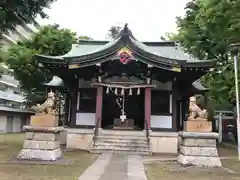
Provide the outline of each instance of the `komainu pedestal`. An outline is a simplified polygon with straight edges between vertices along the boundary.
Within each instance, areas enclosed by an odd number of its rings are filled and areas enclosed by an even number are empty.
[[[29,126],[24,126],[25,136],[23,147],[17,158],[17,159],[22,160],[33,160],[50,161],[54,161],[64,156],[63,155],[63,154],[60,147],[60,132],[64,131],[64,127],[58,127],[57,124],[58,120],[56,115],[52,114],[40,114],[31,117],[31,121]]]
[[[203,120],[194,120],[188,119],[188,121],[185,121],[184,124],[184,130],[188,132],[212,132],[212,123],[211,121]]]
[[[178,161],[180,164],[187,165],[203,166],[212,167],[222,167],[221,163],[216,146],[216,140],[218,137],[218,133],[208,132],[180,132],[179,135],[182,139],[180,150],[178,157]]]

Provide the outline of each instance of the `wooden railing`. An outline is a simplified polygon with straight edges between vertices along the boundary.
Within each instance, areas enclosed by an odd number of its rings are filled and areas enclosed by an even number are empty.
[[[150,149],[150,138],[149,129],[149,125],[147,120],[145,120],[145,131],[146,129],[145,133],[146,131],[146,136],[148,145],[148,149]]]
[[[97,138],[99,134],[99,125],[100,119],[98,118],[96,123],[95,126],[93,137],[93,145],[95,145],[96,144]]]

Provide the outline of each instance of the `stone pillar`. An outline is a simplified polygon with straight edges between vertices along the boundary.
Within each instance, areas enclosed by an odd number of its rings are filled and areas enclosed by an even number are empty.
[[[96,124],[99,118],[99,128],[101,128],[102,112],[102,101],[103,91],[103,87],[97,87],[97,91],[96,104],[96,112],[95,119],[96,117],[95,122]]]
[[[151,127],[151,88],[146,88],[145,91],[145,118],[144,123],[146,119],[147,123],[148,121],[148,127],[146,127],[146,122],[145,125],[145,130],[146,128],[150,129]]]
[[[214,167],[221,167],[222,165],[219,157],[217,148],[216,147],[216,139],[218,139],[218,133],[206,132],[208,133],[200,132],[180,132],[179,135],[181,138],[180,153],[179,151],[178,159],[177,159],[180,164],[187,165],[201,166]]]
[[[54,161],[64,156],[60,148],[60,133],[64,131],[64,127],[57,127],[57,120],[55,115],[43,114],[41,115],[32,116],[31,119],[30,126],[24,126],[25,136],[23,147],[18,156],[17,159],[22,160],[33,160],[50,161]]]

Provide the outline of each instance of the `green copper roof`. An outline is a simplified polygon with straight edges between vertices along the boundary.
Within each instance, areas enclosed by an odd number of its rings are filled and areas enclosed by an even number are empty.
[[[97,45],[93,43],[92,45],[88,44],[84,44],[86,45],[79,43],[81,44],[74,44],[72,45],[72,49],[66,54],[62,56],[65,57],[73,57],[89,55],[99,52],[108,48],[116,44],[119,40],[119,38],[118,38],[114,40],[109,42],[102,45]]]
[[[135,44],[136,45],[144,49],[150,53],[163,57],[171,59],[180,60],[190,62],[199,62],[202,60],[199,60],[191,56],[183,51],[182,48],[171,41],[153,42],[140,42],[132,39]],[[80,56],[89,55],[93,53],[98,52],[112,46],[114,44],[119,40],[117,38],[116,40],[108,42],[109,41],[80,41],[79,44],[74,44],[73,43],[72,48],[67,54],[60,56],[55,56],[55,58],[73,57]]]
[[[166,69],[180,68],[182,66],[191,67],[199,67],[204,66],[209,67],[214,65],[213,61],[202,61],[192,57],[184,52],[176,43],[172,41],[152,42],[141,42],[136,39],[126,25],[117,38],[111,41],[80,41],[79,44],[73,44],[71,50],[67,54],[60,56],[54,56],[56,57],[41,55],[36,55],[37,60],[42,63],[58,64],[62,64],[65,66],[74,66],[74,68],[79,67],[91,66],[97,64],[116,58],[117,54],[122,47],[127,47],[133,54],[135,60],[138,60],[146,64],[155,66],[156,67]]]

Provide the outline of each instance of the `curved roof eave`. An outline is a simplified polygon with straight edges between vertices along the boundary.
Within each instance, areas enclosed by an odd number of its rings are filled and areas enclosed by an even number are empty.
[[[64,57],[64,59],[67,59],[70,65],[71,64],[77,64],[75,63],[82,64],[89,63],[89,65],[94,63],[95,61],[96,63],[102,58],[107,58],[111,56],[116,52],[125,44],[120,41],[122,40],[118,38],[113,44],[112,42],[112,46],[109,46],[109,43],[105,45],[102,49],[101,47],[102,52],[98,51],[99,49],[98,50],[94,50],[93,54],[90,53],[84,54],[80,56],[68,57]],[[135,54],[143,59],[145,59],[149,62],[147,63],[150,64],[157,66],[160,64],[168,65],[179,66],[186,63],[186,60],[177,60],[161,56],[154,54],[149,51],[150,52],[145,51],[143,47],[139,47],[136,45],[129,43],[131,44],[126,43],[126,45],[129,49],[133,50]],[[149,56],[145,56],[147,52]],[[102,61],[100,62],[104,62],[106,61]],[[154,56],[155,58],[152,57]]]
[[[209,67],[210,68],[215,66],[216,64],[216,60],[198,60],[200,61],[192,62],[187,62],[187,63],[182,66],[184,67]]]
[[[148,46],[137,40],[136,39],[126,25],[120,34],[119,37],[107,43],[102,46],[90,51],[86,51],[81,54],[77,48],[79,47],[73,45],[70,51],[64,55],[60,56],[54,56],[36,55],[36,58],[40,61],[38,62],[47,63],[66,64],[73,65],[77,64],[81,65],[88,66],[87,64],[91,65],[100,61],[103,62],[110,57],[124,46],[129,48],[138,56],[144,60],[148,63],[154,65],[160,65],[190,67],[205,67],[214,66],[213,61],[207,61],[193,60],[185,59],[181,59],[185,56],[175,58],[172,56],[167,57],[167,54],[160,52],[156,53]],[[99,59],[104,59],[102,61]]]
[[[71,56],[71,51],[67,54],[65,54],[67,55],[63,57],[66,59],[74,59],[76,58],[81,59],[82,57],[89,56],[93,57],[100,54],[101,52],[105,53],[105,50],[106,52],[109,48],[110,49],[112,50],[115,46],[119,45],[120,39],[122,38],[118,38],[114,40],[109,42],[101,47],[93,50],[89,52],[84,53],[80,55],[77,55],[77,54],[73,56],[72,54]]]
[[[51,56],[47,55],[35,54],[34,59],[35,57],[38,61],[42,62],[46,62],[50,61],[54,63],[56,63],[56,61],[63,62],[65,62],[64,59],[64,57],[68,56],[73,50],[75,48],[75,44],[72,44],[72,46],[70,50],[70,52],[69,50],[66,54],[58,56]],[[53,60],[55,60],[55,61],[51,61]]]
[[[61,64],[66,63],[64,59],[65,58],[63,58],[60,56],[52,56],[40,55],[36,54],[34,57],[34,59],[35,59],[40,63],[46,63]]]

